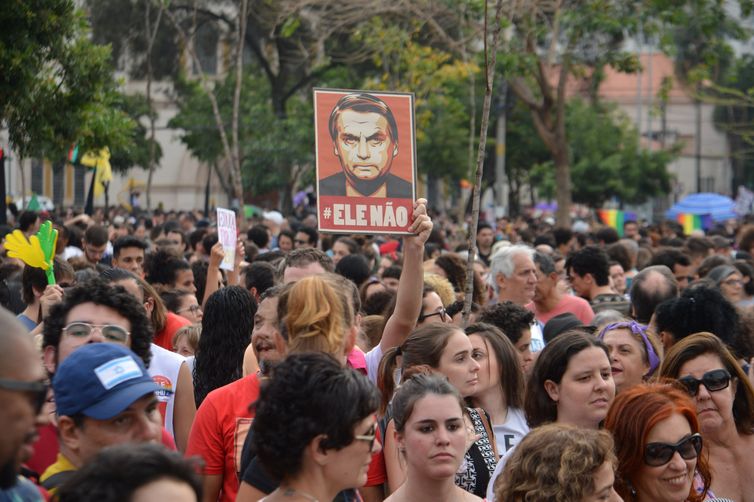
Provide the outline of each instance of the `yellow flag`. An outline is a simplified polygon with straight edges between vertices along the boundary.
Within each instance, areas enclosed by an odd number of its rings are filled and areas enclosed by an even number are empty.
[[[81,164],[86,166],[95,168],[95,178],[94,195],[97,196],[104,194],[104,183],[108,182],[112,180],[112,170],[110,162],[110,155],[109,148],[105,147],[98,152],[87,152],[81,159]]]

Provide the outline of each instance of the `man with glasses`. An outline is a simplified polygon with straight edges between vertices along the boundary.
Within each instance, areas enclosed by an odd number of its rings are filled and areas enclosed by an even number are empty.
[[[37,436],[36,427],[42,418],[41,411],[47,395],[44,370],[39,360],[39,356],[24,328],[8,311],[0,308],[0,431],[0,500],[12,500],[35,501],[42,499],[36,487],[30,482],[19,476],[22,461],[31,454],[32,445]]]
[[[52,307],[50,314],[45,320],[43,341],[44,363],[49,372],[53,374],[58,364],[64,360],[76,349],[88,343],[107,342],[123,345],[131,349],[148,365],[150,358],[151,328],[143,306],[139,304],[138,300],[124,290],[112,287],[100,278],[94,278],[67,291],[62,302]]]
[[[67,290],[61,302],[51,307],[50,313],[45,319],[43,331],[43,363],[49,375],[54,375],[59,365],[81,347],[93,343],[104,342],[122,345],[131,349],[147,366],[151,359],[151,348],[152,330],[143,306],[130,294],[121,288],[113,288],[100,278],[95,278]],[[58,452],[57,431],[54,425],[48,424],[40,434],[48,440],[36,443],[32,464],[38,472],[43,472],[55,459]]]
[[[560,278],[553,259],[545,253],[535,252],[534,261],[536,268],[537,281],[533,301],[525,306],[534,313],[536,318],[543,325],[556,316],[566,313],[572,313],[585,325],[589,325],[592,321],[594,314],[590,305],[586,300],[577,296],[566,294],[559,287]]]
[[[294,249],[316,248],[319,238],[318,232],[314,229],[306,226],[301,226],[296,232],[294,240]]]
[[[40,479],[43,487],[52,493],[68,479],[76,469],[81,467],[105,447],[120,444],[138,442],[158,442],[161,437],[161,419],[155,392],[161,387],[152,380],[140,358],[126,347],[118,343],[93,343],[78,349],[62,362],[53,379],[60,450],[56,462],[47,469]]]

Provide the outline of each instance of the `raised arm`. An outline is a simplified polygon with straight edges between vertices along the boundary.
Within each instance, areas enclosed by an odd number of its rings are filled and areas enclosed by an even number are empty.
[[[400,345],[414,328],[421,312],[423,283],[423,265],[424,246],[432,230],[432,222],[426,211],[427,199],[417,199],[414,206],[413,217],[411,228],[412,235],[404,236],[403,241],[403,265],[397,293],[395,310],[387,322],[380,341],[380,349],[384,352],[393,347]]]

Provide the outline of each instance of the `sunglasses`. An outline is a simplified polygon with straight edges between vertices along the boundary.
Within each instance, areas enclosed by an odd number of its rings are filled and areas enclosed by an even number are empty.
[[[376,430],[374,426],[370,429],[369,434],[363,435],[354,435],[354,439],[369,442],[370,447],[370,451],[373,449],[376,437]]]
[[[679,382],[685,386],[690,396],[697,396],[699,389],[699,385],[702,383],[709,392],[713,392],[722,390],[728,387],[730,382],[731,376],[726,369],[718,369],[707,372],[703,375],[701,379],[695,379],[694,377],[688,376],[679,379]]]
[[[435,316],[440,316],[440,319],[444,322],[446,322],[447,318],[447,313],[444,307],[439,310],[425,315],[426,314],[421,314],[418,319],[418,322],[422,322],[428,318]]]
[[[28,393],[31,398],[32,405],[37,415],[41,412],[42,408],[46,402],[49,386],[46,382],[38,381],[33,381],[31,382],[0,378],[0,388],[11,391],[22,392]]]
[[[116,343],[125,344],[128,340],[130,333],[119,325],[101,324],[97,325],[84,322],[73,322],[63,328],[63,333],[76,338],[86,338],[91,337],[95,329],[99,330],[102,335],[107,341]]]
[[[672,444],[656,442],[647,444],[644,453],[644,462],[649,466],[657,467],[662,466],[668,463],[677,451],[683,459],[688,460],[694,459],[700,454],[702,447],[702,437],[698,432],[679,441],[678,443]]]

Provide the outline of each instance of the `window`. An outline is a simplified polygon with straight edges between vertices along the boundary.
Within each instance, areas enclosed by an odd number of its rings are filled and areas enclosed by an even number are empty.
[[[214,24],[208,21],[200,24],[198,27],[194,37],[194,47],[203,72],[212,75],[217,74],[218,68],[218,50],[219,34]],[[193,73],[199,74],[199,70],[194,64]]]

